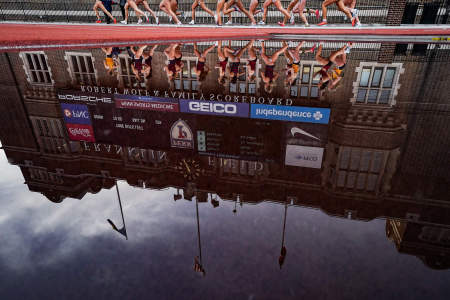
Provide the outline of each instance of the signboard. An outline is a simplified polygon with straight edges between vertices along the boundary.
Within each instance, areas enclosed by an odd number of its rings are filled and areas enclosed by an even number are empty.
[[[80,141],[95,142],[95,138],[93,128],[91,125],[75,124],[66,124],[66,129],[67,129],[70,140],[76,141]]]
[[[127,109],[143,110],[156,111],[175,112],[179,112],[179,107],[178,100],[170,98],[150,97],[139,96],[127,95],[114,95],[115,104],[116,108]]]
[[[321,169],[322,163],[324,148],[315,147],[311,147],[292,145],[286,145],[286,150],[285,165],[292,166]]]
[[[66,124],[82,124],[91,125],[91,118],[89,113],[88,108],[86,105],[78,104],[73,104],[61,103],[61,109],[63,114],[64,120]]]
[[[283,124],[278,122],[237,118],[202,116],[196,116],[196,136],[197,150],[199,154],[218,157],[248,160],[269,161],[277,161],[282,162],[281,154],[283,150]]]
[[[170,133],[171,147],[176,148],[184,148],[193,149],[194,147],[194,143],[193,134],[191,128],[184,121],[180,119],[173,124],[171,128]]]
[[[180,112],[196,114],[211,115],[219,116],[236,117],[249,118],[249,103],[218,102],[214,102],[198,100],[192,100],[180,99]]]
[[[281,106],[258,104],[251,104],[251,118],[258,119],[280,120],[284,121],[299,122],[311,123],[328,124],[330,115],[330,109],[326,108],[302,107],[296,106]]]

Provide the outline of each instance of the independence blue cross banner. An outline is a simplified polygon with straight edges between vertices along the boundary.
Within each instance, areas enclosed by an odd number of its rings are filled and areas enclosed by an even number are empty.
[[[251,104],[251,118],[258,119],[281,120],[283,121],[298,122],[328,124],[330,115],[330,109],[326,108],[305,107],[293,106],[281,106],[258,104]]]
[[[66,124],[79,124],[92,125],[89,111],[87,105],[79,104],[72,104],[62,103],[60,104],[64,119]]]

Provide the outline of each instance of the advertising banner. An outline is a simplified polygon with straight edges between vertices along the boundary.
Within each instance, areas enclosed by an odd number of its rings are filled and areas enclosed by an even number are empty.
[[[179,99],[180,107],[180,112],[196,114],[221,116],[236,117],[249,118],[249,103],[218,102],[207,101],[197,100],[193,100]]]
[[[330,115],[330,109],[326,108],[303,107],[295,106],[279,106],[271,105],[255,104],[251,104],[251,118],[258,119],[281,120],[283,121],[298,122],[328,124]]]
[[[179,107],[178,100],[170,98],[150,97],[139,96],[127,95],[114,95],[115,104],[116,108],[127,109],[143,110],[156,111],[175,112],[179,112]]]
[[[77,141],[96,142],[93,129],[94,128],[90,125],[78,124],[66,124],[66,129],[67,129],[70,140]]]
[[[63,114],[64,120],[66,124],[83,124],[90,125],[92,124],[90,114],[86,105],[80,104],[73,104],[61,103],[61,109]]]
[[[322,167],[322,163],[324,148],[315,147],[311,147],[292,145],[286,145],[286,151],[285,164],[289,166],[293,166],[309,168],[314,168],[319,169]]]

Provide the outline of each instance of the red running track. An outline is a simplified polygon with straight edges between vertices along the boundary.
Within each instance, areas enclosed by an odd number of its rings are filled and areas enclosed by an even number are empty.
[[[171,25],[151,26],[144,26],[89,24],[32,24],[2,23],[0,27],[0,47],[4,49],[11,47],[18,47],[22,46],[35,47],[52,45],[56,47],[60,45],[62,47],[72,45],[100,45],[101,43],[128,42],[138,43],[140,41],[177,41],[200,40],[237,39],[245,39],[254,38],[261,39],[270,38],[273,34],[318,35],[331,35],[347,37],[354,35],[363,36],[450,36],[450,26],[410,27],[375,27],[363,27],[358,29],[350,27],[312,27],[308,28],[294,27],[244,27],[191,26],[187,25],[179,27]]]

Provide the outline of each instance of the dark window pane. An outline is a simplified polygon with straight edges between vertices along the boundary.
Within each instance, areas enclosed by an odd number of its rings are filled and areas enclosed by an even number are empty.
[[[389,88],[393,86],[393,82],[396,69],[394,68],[389,68],[386,70],[385,79],[384,77],[383,87],[385,88]]]
[[[362,103],[366,102],[365,101],[367,90],[368,89],[359,89],[358,91],[357,98],[357,102]]]
[[[376,90],[371,90],[369,91],[368,100],[367,102],[370,103],[376,103],[376,102],[378,95],[378,89],[374,89]]]
[[[308,97],[308,90],[309,90],[308,86],[301,86],[301,97]]]
[[[318,97],[318,92],[319,90],[317,86],[313,86],[312,88],[311,86],[311,95],[309,96],[316,98]]]
[[[362,87],[367,87],[369,84],[369,82],[371,70],[370,68],[364,68],[362,71],[360,83],[361,88]]]
[[[42,66],[44,70],[48,70],[48,68],[45,56],[42,54],[40,54],[41,62],[42,62]]]
[[[74,72],[79,72],[79,68],[76,56],[71,56],[72,63],[74,70]]]
[[[30,70],[35,70],[35,67],[32,60],[31,55],[32,54],[26,54],[26,56]]]
[[[93,73],[94,73],[94,69],[92,60],[90,56],[88,56],[86,57],[88,68],[88,72]]]
[[[382,72],[383,74],[383,68],[375,68],[372,80],[371,86],[374,87],[379,87],[381,82]]]
[[[381,93],[379,101],[380,104],[388,104],[389,102],[391,91],[392,90],[383,90]]]
[[[310,77],[311,67],[309,66],[304,66],[302,72],[302,83],[309,83],[310,79]]]

